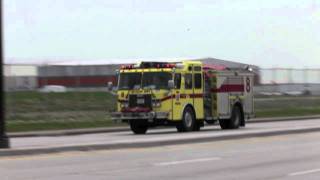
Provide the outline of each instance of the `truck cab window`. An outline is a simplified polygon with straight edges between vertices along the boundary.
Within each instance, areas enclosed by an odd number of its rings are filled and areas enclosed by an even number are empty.
[[[194,69],[194,71],[201,71],[201,66],[195,66]]]
[[[192,83],[193,85],[192,80],[192,74],[185,74],[185,89],[192,89]]]
[[[174,81],[175,89],[180,89],[181,85],[181,73],[177,73],[176,75],[175,73]]]
[[[202,80],[201,76],[202,78],[201,73],[197,73],[195,74],[194,74],[195,88],[196,89],[201,89],[202,87]]]

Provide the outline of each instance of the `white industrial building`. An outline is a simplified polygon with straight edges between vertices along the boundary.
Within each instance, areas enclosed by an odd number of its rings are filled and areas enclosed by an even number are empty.
[[[4,75],[5,89],[6,91],[17,90],[33,90],[37,88],[38,65],[37,67],[37,65],[11,64],[5,64],[4,67]]]

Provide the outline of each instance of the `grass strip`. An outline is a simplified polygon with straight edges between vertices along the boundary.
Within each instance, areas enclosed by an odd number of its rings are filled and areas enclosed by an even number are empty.
[[[110,119],[109,113],[115,111],[116,97],[106,92],[77,92],[55,93],[23,92],[9,92],[5,94],[7,130],[10,132],[35,131],[40,130],[50,130],[73,129],[85,128],[108,127],[124,125],[113,123]],[[320,114],[320,103],[319,96],[294,97],[282,96],[278,97],[271,97],[255,98],[255,111],[256,117],[262,118],[265,117],[278,117],[295,116],[316,115]]]

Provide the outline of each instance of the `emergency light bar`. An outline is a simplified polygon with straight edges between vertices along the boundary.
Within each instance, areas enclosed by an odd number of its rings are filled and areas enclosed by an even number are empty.
[[[174,68],[178,65],[172,63],[156,62],[141,62],[141,64],[139,65],[135,65],[131,64],[127,65],[123,65],[122,64],[121,69],[137,69],[142,68],[140,69],[156,68]]]

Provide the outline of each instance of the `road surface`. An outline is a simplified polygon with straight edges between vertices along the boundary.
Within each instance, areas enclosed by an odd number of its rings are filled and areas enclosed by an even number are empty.
[[[135,180],[166,179],[206,179],[210,180],[229,179],[277,179],[281,180],[286,179],[312,179],[316,180],[320,179],[320,132],[311,133],[253,138],[193,144],[166,146],[162,146],[150,148],[129,149],[100,151],[74,152],[46,155],[20,157],[4,157],[0,158],[0,168],[1,180],[33,180],[38,179],[51,180],[55,179],[66,180],[92,179],[111,180],[131,179]]]
[[[21,149],[44,148],[60,147],[82,145],[111,144],[127,143],[128,144],[132,143],[155,142],[182,141],[188,139],[192,139],[195,141],[200,138],[211,138],[222,137],[230,135],[240,135],[254,133],[268,132],[272,132],[276,131],[309,128],[320,128],[320,119],[311,119],[313,120],[289,121],[274,122],[260,123],[253,123],[247,124],[246,128],[242,128],[235,130],[221,130],[219,126],[205,126],[205,128],[202,128],[200,132],[182,133],[177,133],[176,128],[164,129],[150,129],[146,135],[134,135],[131,131],[107,133],[67,136],[45,137],[37,137],[15,138],[11,138],[12,149]]]

